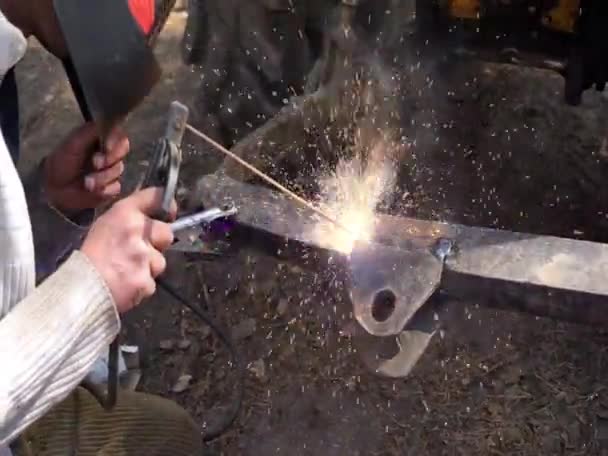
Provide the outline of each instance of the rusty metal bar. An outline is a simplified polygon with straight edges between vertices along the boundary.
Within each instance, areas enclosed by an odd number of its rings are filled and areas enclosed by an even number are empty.
[[[311,235],[315,220],[314,214],[296,207],[284,197],[264,187],[247,185],[219,175],[208,175],[199,181],[195,199],[208,205],[234,204],[240,209],[237,219],[239,234],[236,238],[272,254],[308,262],[332,257],[346,262],[354,279],[352,292],[358,321],[374,336],[398,335],[436,289],[448,298],[476,304],[523,312],[573,322],[596,325],[608,325],[608,245],[561,238],[426,221],[385,215],[381,216],[374,243],[358,247],[349,260],[314,240]],[[391,292],[393,312],[388,318],[377,318],[374,306]],[[450,240],[453,247],[444,264],[437,252],[438,241]]]

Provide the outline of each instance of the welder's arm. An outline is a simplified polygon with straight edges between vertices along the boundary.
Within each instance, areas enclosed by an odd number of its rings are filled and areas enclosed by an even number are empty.
[[[84,254],[76,250],[61,267],[31,293],[14,307],[0,322],[0,436],[0,446],[7,444],[69,394],[80,383],[96,360],[119,332],[120,320],[110,293],[97,271]]]
[[[34,239],[36,262],[36,276],[38,281],[42,280],[55,270],[68,255],[80,246],[94,218],[95,212],[92,208],[68,217],[50,205],[45,197],[41,184],[43,180],[42,175],[42,163],[24,180],[24,184]]]

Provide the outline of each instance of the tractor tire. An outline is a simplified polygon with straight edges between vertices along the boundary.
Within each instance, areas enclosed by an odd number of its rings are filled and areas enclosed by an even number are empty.
[[[187,18],[181,46],[182,52],[182,58],[185,64],[191,65],[200,62],[204,55],[206,42],[208,41],[208,16],[206,8],[207,6],[207,0],[188,0],[184,6],[187,12]]]
[[[307,76],[320,53],[322,41],[320,28],[323,21],[323,6],[328,0],[190,0],[188,23],[184,40],[184,61],[196,65],[201,74],[202,81],[193,112],[195,121],[200,121],[200,128],[209,128],[218,135],[217,139],[225,145],[230,146],[254,129],[266,122],[294,95],[302,93]]]
[[[423,36],[433,35],[435,28],[436,30],[439,11],[439,6],[436,0],[415,0],[415,7],[416,25],[418,33]]]
[[[340,0],[188,0],[189,13],[184,40],[184,61],[195,65],[201,74],[202,81],[193,112],[193,120],[200,128],[213,133],[218,141],[229,147],[269,120],[296,95],[305,93],[310,74],[322,54],[328,21]],[[403,0],[364,0],[359,6],[358,23],[367,30],[373,39],[379,32],[391,6]]]

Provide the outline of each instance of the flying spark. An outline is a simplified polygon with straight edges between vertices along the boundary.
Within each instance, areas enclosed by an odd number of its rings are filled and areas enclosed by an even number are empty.
[[[313,237],[317,242],[347,255],[351,253],[356,243],[363,241],[372,241],[377,221],[377,207],[392,192],[396,179],[396,170],[394,164],[389,160],[383,159],[385,143],[380,141],[373,149],[368,160],[364,160],[361,153],[355,154],[354,158],[340,160],[335,171],[320,179],[320,198],[319,207],[346,226],[350,230],[345,230],[324,220],[319,221],[314,228]]]

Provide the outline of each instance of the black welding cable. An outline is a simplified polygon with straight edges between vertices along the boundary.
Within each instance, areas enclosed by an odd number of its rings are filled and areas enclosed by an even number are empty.
[[[226,414],[226,417],[215,426],[202,433],[204,443],[215,439],[224,433],[234,422],[238,416],[241,406],[244,394],[244,369],[235,346],[228,334],[206,313],[183,297],[173,286],[163,279],[159,278],[155,281],[165,292],[196,315],[216,334],[218,338],[225,346],[229,353],[235,368],[237,377],[236,380],[237,396],[230,409]]]

